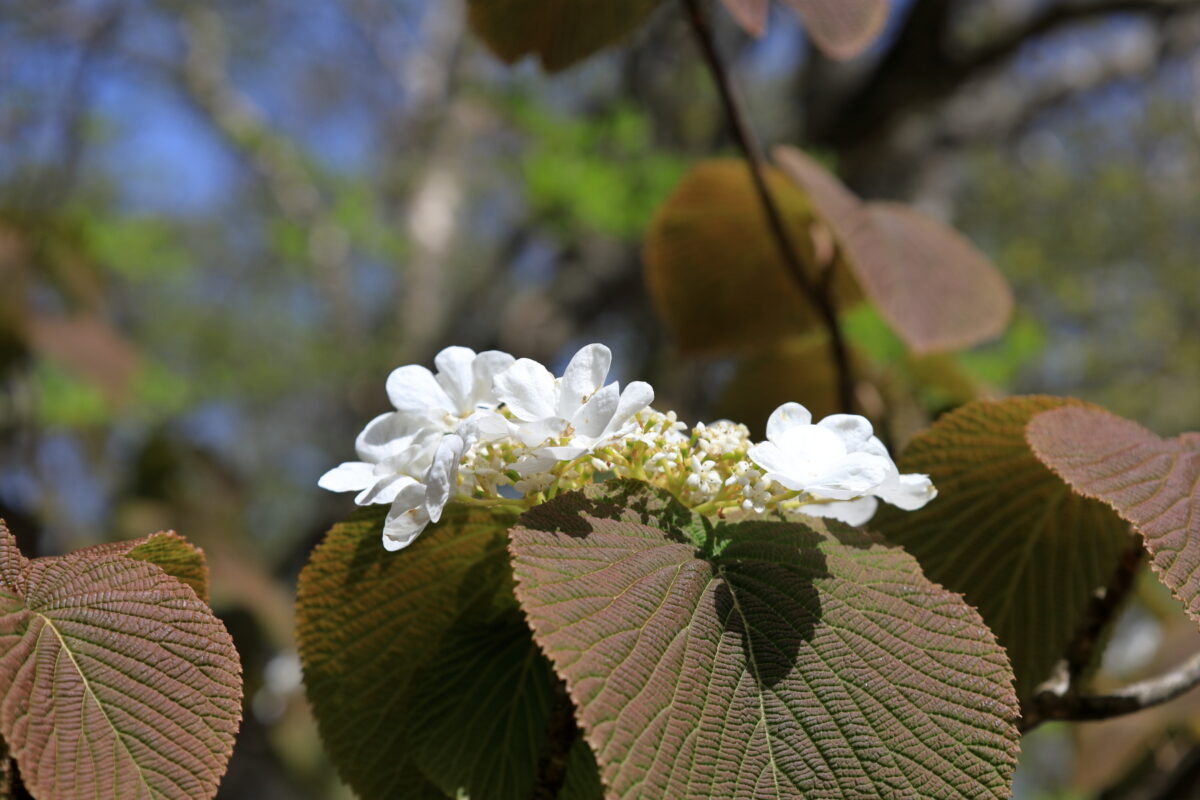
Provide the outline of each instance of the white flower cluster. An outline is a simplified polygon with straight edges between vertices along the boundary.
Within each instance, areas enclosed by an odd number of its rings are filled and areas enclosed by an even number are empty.
[[[666,488],[699,512],[720,514],[734,508],[761,514],[771,510],[835,518],[856,525],[871,518],[880,499],[907,510],[920,508],[937,494],[926,475],[901,475],[867,420],[853,415],[832,415],[814,425],[806,408],[791,402],[776,410],[768,423],[766,442],[754,444],[745,426],[724,420],[695,427],[689,434],[673,413],[652,409],[653,389],[643,382],[605,384],[612,355],[605,345],[591,344],[578,351],[557,379],[542,364],[495,351],[479,353],[460,347],[446,348],[435,357],[436,374],[421,366],[398,367],[388,378],[387,393],[395,409],[372,420],[355,440],[359,461],[344,463],[322,476],[319,486],[334,491],[356,491],[358,505],[391,503],[384,527],[384,547],[392,551],[408,546],[453,498],[502,502],[501,486],[524,496],[526,506],[608,476],[634,477]]]

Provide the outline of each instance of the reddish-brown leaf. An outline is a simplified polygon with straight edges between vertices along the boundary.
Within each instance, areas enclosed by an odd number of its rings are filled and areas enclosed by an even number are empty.
[[[1190,617],[1200,622],[1200,433],[1188,433],[1167,441],[1135,423],[1100,409],[1071,407],[1041,413],[1031,421],[1025,434],[1035,454],[1079,493],[1107,503],[1142,534],[1158,576],[1183,603]]]
[[[30,561],[20,553],[8,529],[0,525],[0,732],[17,760],[23,780],[37,797],[62,799],[106,797],[191,800],[213,797],[230,756],[241,713],[241,668],[231,639],[222,624],[186,585],[153,564],[115,553],[85,552]]]
[[[208,569],[204,551],[173,531],[163,531],[142,538],[99,545],[75,551],[74,556],[124,555],[129,558],[155,564],[170,575],[191,587],[201,601],[208,603]]]
[[[811,158],[795,148],[777,148],[776,157],[784,171],[807,192],[817,214],[832,230],[865,294],[915,354],[962,349],[997,336],[1007,326],[1012,310],[1011,289],[987,258],[962,236],[942,223],[912,208],[894,203],[863,203],[836,178]]]
[[[1036,414],[1079,402],[1057,397],[1034,396],[972,402],[944,416],[908,444],[899,460],[900,471],[929,474],[940,494],[923,509],[907,512],[884,506],[871,525],[915,556],[930,579],[961,593],[976,607],[1007,650],[1015,671],[1018,696],[1024,703],[1048,676],[1078,631],[1094,592],[1112,581],[1121,555],[1132,542],[1127,525],[1102,503],[1076,493],[1033,454],[1025,438],[1026,425]]]
[[[687,800],[821,797],[1008,796],[1015,761],[1017,711],[1006,657],[978,616],[960,597],[928,581],[908,553],[845,527],[757,521],[712,527],[663,492],[635,482],[614,482],[561,496],[524,514],[511,534],[518,597],[537,639],[564,678],[604,778],[608,797]]]
[[[724,4],[737,23],[748,33],[753,36],[760,36],[764,33],[767,22],[769,7],[769,0],[723,0]]]
[[[888,0],[783,0],[800,15],[813,42],[823,51],[834,58],[847,59],[858,55],[870,45],[882,31],[888,15]]]

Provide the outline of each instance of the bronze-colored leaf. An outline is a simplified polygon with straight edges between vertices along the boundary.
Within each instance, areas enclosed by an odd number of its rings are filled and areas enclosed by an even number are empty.
[[[1005,328],[1012,313],[1011,289],[989,260],[962,235],[913,208],[893,203],[862,203],[840,181],[810,157],[795,148],[780,147],[775,154],[783,170],[807,192],[817,215],[829,225],[864,293],[915,354],[962,349],[998,336]]]
[[[191,587],[201,601],[208,603],[208,568],[203,550],[173,531],[163,531],[142,538],[103,544],[78,550],[73,555],[83,557],[90,556],[123,555],[131,559],[153,563],[170,575]]]
[[[708,526],[664,491],[634,482],[613,482],[564,494],[524,514],[511,534],[518,597],[539,643],[567,684],[587,740],[593,749],[610,799],[669,798],[673,800],[787,798],[1008,797],[1015,763],[1017,710],[1007,658],[975,611],[957,595],[929,581],[909,554],[846,526],[760,521]],[[698,529],[713,535],[700,549],[693,540]]]
[[[700,162],[687,174],[655,216],[647,233],[644,254],[647,286],[656,308],[684,352],[725,352],[760,348],[781,338],[804,333],[819,326],[819,318],[782,261],[745,162],[738,159],[717,159]],[[806,264],[816,262],[819,242],[812,237],[813,210],[807,198],[778,171],[770,169],[766,180],[790,233]],[[841,307],[851,305],[859,297],[857,286],[840,265],[834,277],[835,298]]]
[[[18,763],[22,779],[36,797],[66,800],[97,797],[193,800],[213,797],[231,754],[241,714],[241,668],[229,634],[193,590],[155,565],[116,553],[86,552],[29,561],[20,553],[10,532],[0,523],[0,731]]]
[[[842,59],[852,58],[866,49],[882,31],[888,15],[888,0],[783,0],[799,14],[813,43],[831,57]]]
[[[513,63],[529,55],[538,57],[546,71],[555,72],[568,67],[619,40],[638,27],[662,0],[468,0],[469,22],[472,29],[498,57],[508,63]]]
[[[1200,433],[1186,433],[1175,439],[1165,440],[1137,424],[1100,409],[1072,407],[1041,413],[1031,421],[1025,434],[1036,455],[1081,494],[1105,502],[1142,534],[1158,577],[1182,601],[1189,616],[1200,623]]]

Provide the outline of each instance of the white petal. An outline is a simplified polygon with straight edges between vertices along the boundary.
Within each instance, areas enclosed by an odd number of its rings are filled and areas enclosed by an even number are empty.
[[[873,430],[869,421],[862,416],[846,414],[835,414],[824,418],[816,425],[821,428],[832,431],[840,437],[844,443],[847,452],[852,452],[864,450],[867,444],[873,438]]]
[[[457,487],[456,482],[459,464],[464,448],[464,440],[456,435],[446,435],[442,440],[435,454],[433,462],[426,476],[427,493],[426,504],[429,519],[436,523],[440,518],[442,510]]]
[[[771,441],[777,444],[797,466],[798,474],[816,475],[833,465],[842,462],[848,454],[844,441],[833,431],[813,425],[797,425],[785,430]]]
[[[375,463],[396,455],[401,451],[411,446],[415,435],[421,431],[428,423],[423,419],[396,412],[388,412],[378,416],[368,423],[356,439],[355,446],[359,457],[366,461]]]
[[[493,350],[480,353],[476,356],[472,366],[474,384],[470,399],[471,407],[479,407],[494,408],[499,402],[493,387],[495,377],[505,370],[515,362],[514,357],[507,353]]]
[[[539,420],[522,423],[517,426],[516,434],[520,441],[528,447],[535,447],[544,443],[549,439],[556,439],[563,436],[568,421],[555,417],[549,417]]]
[[[649,384],[641,381],[634,381],[629,384],[620,395],[619,403],[606,429],[605,434],[614,435],[635,415],[650,405],[654,399],[654,390]]]
[[[865,444],[859,449],[864,452],[885,457],[890,459],[890,455],[886,447],[879,438],[875,436],[871,436]]]
[[[885,501],[904,510],[915,510],[921,508],[937,496],[937,491],[930,480],[928,475],[920,474],[903,474],[893,473],[882,485],[875,490],[874,494]]]
[[[806,426],[811,424],[812,417],[810,412],[803,406],[797,403],[790,402],[780,406],[771,414],[766,427],[767,438],[772,441],[776,441],[788,431],[798,426]]]
[[[454,404],[429,370],[420,365],[407,365],[395,369],[389,376],[386,383],[387,394],[394,407],[400,412],[429,417],[431,411],[454,411]]]
[[[549,448],[530,452],[522,456],[512,467],[520,476],[527,476],[549,470],[557,463],[558,459],[553,453],[547,452]]]
[[[620,398],[619,386],[615,383],[606,386],[595,392],[582,407],[576,410],[570,421],[577,434],[594,439],[599,437],[609,424],[618,406]]]
[[[408,486],[418,482],[413,478],[404,474],[390,473],[378,477],[372,485],[361,492],[355,499],[356,504],[363,505],[392,503],[399,494]]]
[[[554,376],[542,365],[529,359],[519,359],[507,369],[496,376],[494,384],[497,398],[508,406],[513,415],[522,420],[530,421],[556,416],[557,392]]]
[[[516,435],[516,426],[497,412],[491,411],[477,411],[472,416],[475,422],[475,429],[479,440],[485,442],[492,442],[507,436]]]
[[[848,500],[871,493],[887,479],[891,466],[890,460],[864,453],[851,453],[831,468],[813,479],[804,488],[811,496],[830,499]]]
[[[397,497],[387,515],[383,527],[383,547],[389,551],[400,550],[410,545],[430,522],[425,503],[425,486],[414,482]]]
[[[782,449],[773,442],[765,442],[753,446],[749,449],[747,455],[755,464],[764,470],[765,478],[776,481],[787,488],[793,490],[800,490],[805,488],[804,482],[794,475],[796,471],[794,463]]]
[[[556,446],[541,448],[536,452],[540,455],[545,454],[551,456],[557,461],[571,461],[588,452],[589,447],[580,445],[568,445],[564,446]]]
[[[854,500],[825,503],[815,503],[802,506],[797,509],[800,513],[811,516],[836,519],[854,526],[861,525],[869,521],[876,511],[879,503],[874,496],[866,496]]]
[[[580,349],[572,358],[563,374],[557,410],[557,415],[570,420],[576,410],[586,402],[588,398],[602,386],[610,368],[612,356],[611,351],[602,344],[590,344]]]
[[[474,382],[473,365],[476,355],[474,351],[464,347],[453,346],[442,349],[435,357],[434,362],[438,372],[436,379],[450,400],[454,411],[461,415],[469,413],[472,409],[471,396]]]
[[[345,462],[322,475],[318,482],[320,488],[335,492],[362,491],[375,483],[374,464],[359,462]]]

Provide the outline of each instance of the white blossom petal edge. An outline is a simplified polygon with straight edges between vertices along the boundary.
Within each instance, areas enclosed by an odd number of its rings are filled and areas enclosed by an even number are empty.
[[[901,475],[881,441],[874,435],[870,422],[861,416],[842,414],[832,415],[813,425],[810,411],[796,403],[787,403],[774,411],[767,424],[767,441],[750,447],[747,457],[764,470],[764,477],[792,491],[803,492],[820,502],[799,507],[800,511],[811,515],[837,518],[852,524],[863,524],[874,514],[876,497],[906,510],[919,509],[937,495],[927,475]]]
[[[496,396],[514,417],[514,435],[532,450],[528,468],[516,467],[523,473],[542,468],[548,463],[571,460],[633,432],[635,415],[653,403],[654,391],[648,384],[637,381],[630,383],[622,393],[618,383],[604,384],[611,362],[611,350],[602,344],[590,344],[579,350],[569,362],[562,377],[557,379],[542,365],[529,359],[520,359],[494,379]]]

